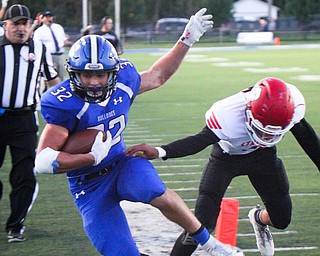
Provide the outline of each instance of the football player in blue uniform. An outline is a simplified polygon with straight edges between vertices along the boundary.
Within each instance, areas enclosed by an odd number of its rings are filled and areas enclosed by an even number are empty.
[[[171,190],[165,187],[152,164],[145,159],[126,156],[124,152],[126,147],[122,134],[128,122],[128,115],[130,107],[137,95],[156,88],[162,85],[175,73],[192,44],[197,41],[207,29],[212,28],[213,24],[211,15],[205,15],[205,7],[192,16],[184,31],[182,36],[172,49],[164,56],[157,61],[146,71],[138,73],[134,66],[129,60],[119,59],[113,46],[103,37],[96,35],[90,35],[82,37],[71,47],[66,67],[71,78],[50,89],[43,96],[41,102],[41,113],[47,124],[42,132],[38,147],[36,161],[36,170],[40,173],[54,174],[59,173],[67,173],[70,190],[83,221],[84,230],[92,243],[102,255],[130,256],[141,255],[133,239],[124,213],[120,205],[121,200],[150,204],[158,209],[170,220],[178,224],[190,233],[195,240],[211,255],[244,255],[240,249],[225,245],[214,239],[195,217],[180,197]],[[102,139],[102,132],[98,132],[90,152],[85,154],[69,154],[61,150],[71,134],[86,129],[94,128],[106,132],[106,141]]]

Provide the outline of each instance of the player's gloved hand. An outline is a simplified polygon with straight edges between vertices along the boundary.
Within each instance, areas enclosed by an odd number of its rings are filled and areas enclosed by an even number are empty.
[[[213,27],[213,21],[211,20],[213,16],[209,14],[205,15],[203,14],[208,10],[205,8],[200,9],[195,15],[192,15],[187,25],[186,26],[184,31],[180,39],[183,43],[189,46],[191,46],[197,41],[199,41],[200,37],[209,29]]]
[[[2,7],[7,7],[8,3],[8,0],[2,0]]]
[[[94,157],[95,161],[94,165],[97,165],[107,156],[112,145],[112,136],[110,132],[108,130],[106,133],[106,139],[107,140],[103,141],[103,132],[99,132],[96,137],[94,142],[92,146],[90,154],[92,154]]]

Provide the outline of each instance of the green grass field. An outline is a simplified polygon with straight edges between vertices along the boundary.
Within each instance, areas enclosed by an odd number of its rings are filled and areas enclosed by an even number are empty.
[[[251,48],[243,50],[216,51],[217,47],[214,51],[191,51],[180,69],[169,82],[160,89],[146,93],[138,97],[132,107],[128,129],[124,132],[128,146],[144,142],[154,145],[160,145],[197,132],[204,126],[204,114],[214,102],[253,84],[258,80],[267,76],[275,76],[294,84],[303,92],[307,103],[306,118],[320,135],[319,103],[320,87],[318,59],[320,59],[320,49],[287,49],[277,48],[262,50]],[[1,168],[0,177],[4,184],[4,195],[0,205],[0,256],[88,256],[99,255],[87,239],[82,229],[81,221],[68,190],[68,186],[64,175],[38,175],[40,190],[34,205],[25,223],[26,227],[25,235],[27,239],[25,243],[11,244],[7,243],[4,226],[9,213],[9,204],[8,195],[10,191],[8,176],[10,169],[10,159],[7,153],[6,163]],[[320,224],[319,188],[320,183],[318,170],[289,133],[278,145],[278,152],[286,167],[290,181],[293,204],[293,217],[287,233],[272,229],[276,248],[285,248],[275,252],[278,256],[318,256],[320,249]],[[157,160],[153,161],[165,183],[180,194],[192,210],[194,206],[194,200],[197,196],[198,181],[210,150],[210,148],[190,157],[165,161]],[[238,177],[232,183],[225,196],[237,198],[240,202],[240,211],[237,244],[240,248],[247,250],[246,255],[260,255],[249,250],[256,249],[254,236],[242,236],[241,234],[253,233],[251,225],[247,220],[247,213],[254,204],[261,203],[254,190],[246,177]],[[139,71],[146,69],[158,58],[158,54],[140,53],[126,53],[122,56],[131,60]],[[190,175],[178,175],[189,171]],[[146,245],[151,241],[145,240]],[[149,234],[143,234],[144,238]]]

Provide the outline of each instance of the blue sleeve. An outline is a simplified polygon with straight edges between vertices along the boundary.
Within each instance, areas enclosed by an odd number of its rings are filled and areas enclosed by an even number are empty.
[[[129,61],[121,58],[120,61],[120,69],[118,77],[118,82],[122,83],[129,87],[132,91],[133,92],[133,96],[131,100],[133,101],[134,99],[138,94],[140,87],[141,83],[141,79],[140,75],[133,64]]]
[[[41,102],[41,112],[42,116],[47,123],[62,126],[71,131],[76,127],[78,123],[77,114],[81,109],[84,103],[73,94],[69,86],[69,80],[65,80],[65,81],[53,87],[48,90],[42,95]]]

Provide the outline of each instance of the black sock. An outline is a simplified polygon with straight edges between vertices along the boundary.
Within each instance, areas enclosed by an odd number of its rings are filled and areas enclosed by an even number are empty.
[[[256,211],[255,214],[255,221],[259,224],[263,226],[266,226],[266,224],[262,223],[262,222],[259,216],[260,216],[260,214],[262,210],[260,209]]]
[[[189,235],[192,237],[193,237],[199,234],[203,231],[204,227],[205,226],[200,225],[202,226],[195,232]]]

